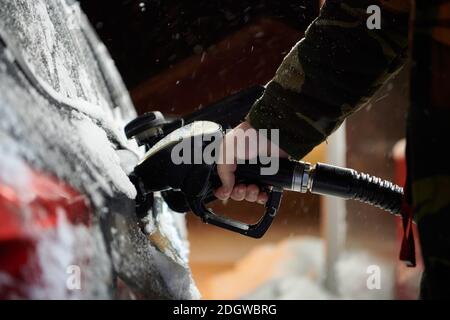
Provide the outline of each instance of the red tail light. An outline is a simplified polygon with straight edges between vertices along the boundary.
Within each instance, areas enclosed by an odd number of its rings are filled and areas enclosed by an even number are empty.
[[[21,185],[21,190],[0,180],[0,298],[27,298],[27,287],[39,281],[40,267],[36,258],[36,247],[38,239],[37,235],[57,227],[58,221],[58,214],[64,213],[67,220],[72,224],[79,224],[90,225],[90,207],[86,197],[68,185],[48,175],[27,169],[26,174],[28,178],[25,188]]]

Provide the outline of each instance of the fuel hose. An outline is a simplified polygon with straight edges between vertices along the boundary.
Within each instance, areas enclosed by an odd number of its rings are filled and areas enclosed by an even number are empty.
[[[280,159],[279,169],[277,174],[273,175],[262,175],[260,172],[261,167],[249,164],[238,165],[236,173],[237,179],[251,183],[273,186],[288,190],[305,193],[308,192],[315,194],[339,197],[348,200],[355,200],[363,202],[387,211],[396,215],[400,215],[403,195],[403,188],[389,181],[367,174],[359,172],[353,169],[339,167],[322,163],[318,163],[314,166],[306,162],[293,161],[286,159]]]

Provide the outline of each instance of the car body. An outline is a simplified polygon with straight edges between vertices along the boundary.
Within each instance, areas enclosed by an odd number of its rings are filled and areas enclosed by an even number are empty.
[[[125,123],[135,117],[135,110],[114,63],[91,27],[76,1],[66,0],[1,0],[0,13],[0,298],[128,298],[189,299],[199,297],[187,263],[188,247],[185,235],[183,216],[172,212],[161,202],[150,212],[145,225],[136,217],[134,198],[137,192],[127,176],[143,153],[134,143],[126,140],[122,129]]]

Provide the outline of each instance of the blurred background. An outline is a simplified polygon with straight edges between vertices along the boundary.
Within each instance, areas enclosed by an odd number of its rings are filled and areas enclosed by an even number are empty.
[[[319,0],[242,0],[238,1],[116,0],[83,0],[82,7],[111,53],[127,85],[139,113],[156,110],[175,116],[186,114],[254,84],[266,84],[273,76],[278,66],[294,44],[301,39],[307,27],[318,14],[320,6]],[[203,224],[194,215],[187,215],[193,275],[204,299],[263,298],[345,298],[412,299],[417,297],[420,268],[408,269],[398,262],[401,236],[398,220],[380,210],[354,202],[338,203],[315,196],[286,193],[279,214],[273,226],[262,240],[254,240]],[[316,148],[305,160],[314,163],[319,161],[340,164],[403,184],[402,144],[398,142],[404,137],[406,109],[408,105],[408,71],[406,67],[403,72],[383,87],[370,104],[347,121],[345,127],[333,140],[334,150],[326,143]],[[246,221],[257,219],[262,210],[259,205],[232,202],[213,205],[218,212],[231,212],[233,216]],[[367,285],[368,269],[372,265],[379,266],[382,274],[381,288],[370,290]],[[395,145],[398,155],[395,162],[393,152]]]

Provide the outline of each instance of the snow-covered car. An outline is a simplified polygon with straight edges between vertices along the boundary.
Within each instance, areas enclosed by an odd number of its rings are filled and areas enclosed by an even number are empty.
[[[127,141],[123,132],[123,125],[135,116],[134,107],[111,58],[91,27],[75,0],[0,0],[0,298],[171,298],[188,299],[199,297],[188,264],[188,245],[186,241],[183,216],[172,212],[161,202],[157,201],[144,226],[135,213],[135,188],[127,176],[143,153],[134,143]]]

